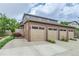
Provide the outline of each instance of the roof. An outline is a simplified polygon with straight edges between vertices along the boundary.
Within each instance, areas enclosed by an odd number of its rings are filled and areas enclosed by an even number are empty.
[[[24,14],[21,24],[22,25],[24,25],[24,23],[29,22],[27,21],[35,22],[44,23],[51,24],[64,27],[75,28],[71,26],[66,26],[59,24],[58,25],[57,20],[52,19],[39,16],[28,14]],[[49,20],[51,21],[47,21],[46,22],[44,21],[35,20],[29,19],[31,20],[26,20],[24,21],[24,19],[24,18],[26,15],[35,17],[44,19]],[[57,23],[52,22],[53,21],[55,21]],[[23,23],[23,21],[25,22]]]
[[[74,22],[78,24],[79,26],[79,23],[77,21],[73,21],[69,23],[69,24]]]
[[[35,17],[44,19],[52,21],[56,21],[57,23],[58,20],[53,19],[45,17],[33,15],[32,14],[28,14],[24,13],[24,16],[26,16],[26,15]],[[23,18],[24,18],[24,17],[23,16]]]
[[[56,23],[58,24],[54,23],[52,23],[42,22],[30,20],[27,22],[31,21],[29,22],[34,22],[41,23],[53,25],[64,27],[70,28],[74,28],[75,30],[75,27],[71,26],[64,25],[60,24]]]

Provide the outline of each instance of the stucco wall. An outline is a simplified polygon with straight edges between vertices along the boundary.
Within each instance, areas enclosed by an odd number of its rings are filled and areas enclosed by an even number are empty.
[[[59,38],[60,39],[62,39],[64,37],[66,40],[69,36],[70,39],[70,37],[74,37],[74,33],[67,33],[67,31],[68,30],[72,28],[68,28],[59,26],[46,24],[33,22],[30,22],[30,36],[29,36],[31,41],[36,41],[41,40],[39,41],[49,39],[53,40],[52,39],[52,37],[54,41],[55,40]],[[27,22],[24,26],[24,31],[26,39],[28,39],[28,29],[29,31],[28,27],[28,23]],[[38,29],[34,30],[36,29],[31,29],[32,26],[42,27],[46,28],[44,30],[40,30]],[[57,31],[48,31],[50,30],[46,31],[46,29],[49,29],[47,28],[51,27],[57,29]],[[60,30],[61,29],[66,30],[66,31],[59,31],[59,36],[58,34],[58,30]],[[48,32],[49,32],[49,33],[48,34]]]
[[[27,22],[24,26],[23,32],[24,34],[24,36],[27,40],[28,38],[28,24]]]

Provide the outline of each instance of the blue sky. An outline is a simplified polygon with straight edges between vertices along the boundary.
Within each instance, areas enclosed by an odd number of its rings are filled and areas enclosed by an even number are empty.
[[[76,21],[74,20],[79,21],[79,3],[13,3],[15,4],[9,3],[10,4],[6,3],[8,4],[5,3],[1,4],[0,2],[0,11],[1,13],[5,13],[8,17],[15,18],[19,21],[21,21],[24,13],[28,13],[36,15],[50,18],[55,19],[61,21]]]

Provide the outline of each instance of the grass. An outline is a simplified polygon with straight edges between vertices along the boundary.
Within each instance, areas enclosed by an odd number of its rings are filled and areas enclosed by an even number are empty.
[[[70,40],[77,41],[77,39],[75,38],[70,38]]]
[[[61,41],[68,42],[70,40],[68,39],[62,38]]]
[[[14,36],[7,36],[1,39],[2,41],[0,43],[0,49],[6,44],[10,41],[14,39]]]
[[[57,43],[55,41],[49,40],[47,41],[51,43]]]

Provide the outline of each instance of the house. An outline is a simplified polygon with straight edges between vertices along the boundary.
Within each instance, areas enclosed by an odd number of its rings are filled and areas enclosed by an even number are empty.
[[[71,23],[70,21],[68,25],[71,26],[78,28],[79,28],[79,23],[76,21],[72,21]]]
[[[67,25],[72,26],[79,29],[79,23],[77,21],[73,21],[71,22]],[[75,37],[79,38],[79,30],[75,30]]]
[[[63,38],[67,39],[74,38],[74,30],[75,28],[71,26],[67,26],[61,25],[57,23],[57,20],[47,18],[33,15],[29,14],[24,14],[21,24],[21,25],[23,29],[24,34],[23,34],[25,38],[29,41],[41,41],[50,40],[54,41],[58,39],[59,40],[61,40]]]

